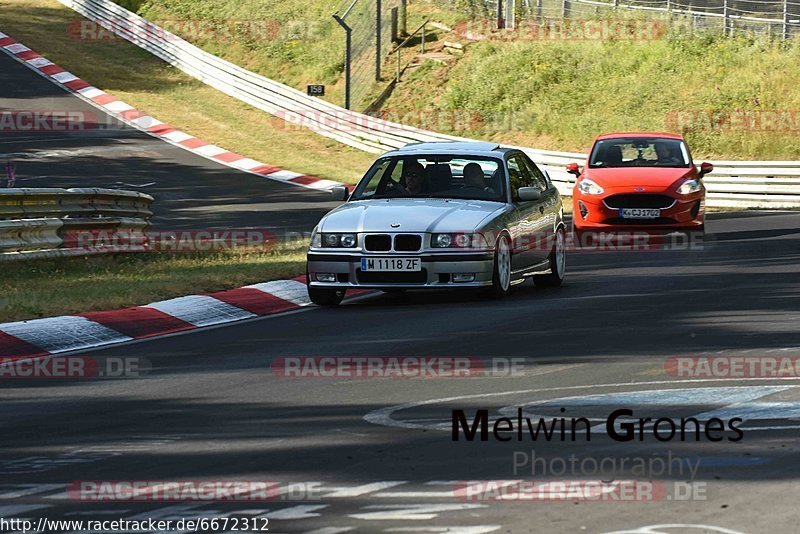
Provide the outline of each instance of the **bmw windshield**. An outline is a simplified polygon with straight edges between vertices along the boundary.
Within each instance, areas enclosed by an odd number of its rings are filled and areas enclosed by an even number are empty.
[[[352,200],[400,198],[444,198],[493,201],[502,202],[506,199],[502,162],[496,159],[474,156],[398,156],[382,158],[377,161],[357,186],[352,196]]]
[[[667,167],[686,168],[690,167],[691,161],[688,150],[684,142],[678,139],[666,138],[614,138],[600,140],[596,142],[591,153],[589,163],[590,168],[646,167]]]

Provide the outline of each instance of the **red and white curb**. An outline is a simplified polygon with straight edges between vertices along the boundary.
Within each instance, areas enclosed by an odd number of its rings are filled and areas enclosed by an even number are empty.
[[[234,289],[201,295],[190,295],[119,310],[90,312],[80,314],[0,324],[0,359],[13,359],[35,357],[86,349],[217,325],[294,310],[310,304],[305,283],[305,275],[294,279],[265,282]]]
[[[81,79],[0,31],[0,50],[49,80],[130,126],[205,158],[245,172],[277,181],[318,190],[343,185],[337,182],[294,172],[260,162],[207,142],[160,121]]]

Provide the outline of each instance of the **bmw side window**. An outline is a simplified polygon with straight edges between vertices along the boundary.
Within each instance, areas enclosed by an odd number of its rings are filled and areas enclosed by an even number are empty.
[[[525,155],[523,158],[525,163],[529,170],[532,177],[533,186],[538,187],[543,191],[547,190],[549,185],[546,177],[542,171],[536,166],[536,164]]]
[[[362,199],[369,198],[375,195],[386,173],[387,169],[392,162],[388,159],[380,162],[373,168],[372,173],[367,180],[363,187],[358,188],[353,196],[358,199]]]
[[[523,158],[519,154],[515,154],[508,159],[509,182],[512,194],[512,198],[514,201],[518,200],[518,190],[522,187],[528,187],[532,185],[532,177]]]

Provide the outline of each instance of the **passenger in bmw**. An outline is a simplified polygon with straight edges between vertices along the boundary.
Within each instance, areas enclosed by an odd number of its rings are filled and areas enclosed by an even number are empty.
[[[496,196],[496,192],[491,188],[486,186],[484,171],[478,163],[473,162],[466,165],[463,170],[464,182],[463,188],[469,190],[471,194],[477,192],[483,193],[489,196]]]

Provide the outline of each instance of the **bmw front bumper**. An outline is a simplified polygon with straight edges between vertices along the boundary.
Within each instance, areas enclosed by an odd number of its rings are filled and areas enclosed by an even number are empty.
[[[396,253],[388,254],[355,252],[343,253],[309,252],[307,256],[307,268],[309,284],[315,287],[346,288],[397,288],[440,289],[466,287],[481,287],[491,285],[494,266],[494,258],[492,252],[448,253]],[[419,258],[421,262],[421,271],[361,271],[361,258]],[[328,279],[333,274],[336,281],[322,281],[318,278]],[[475,276],[468,282],[470,275]]]

